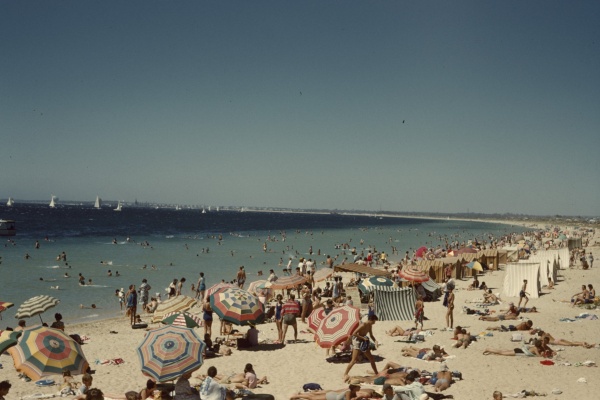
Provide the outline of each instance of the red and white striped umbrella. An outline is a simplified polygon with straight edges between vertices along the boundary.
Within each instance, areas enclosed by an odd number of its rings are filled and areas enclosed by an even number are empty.
[[[277,281],[273,282],[270,289],[276,290],[280,290],[294,288],[306,282],[307,278],[296,274],[296,275],[287,276],[278,278]]]
[[[320,325],[321,321],[326,317],[325,310],[324,308],[320,307],[313,310],[307,319],[308,323],[308,328],[311,332],[316,333],[317,330]]]
[[[343,306],[334,309],[321,322],[315,334],[316,340],[320,347],[325,348],[331,348],[343,342],[351,336],[354,331],[360,324],[360,309],[350,306]]]
[[[209,288],[206,291],[204,300],[209,302],[210,295],[223,288],[232,288],[237,287],[232,284],[228,283],[224,283],[222,282],[214,285]]]
[[[409,267],[398,272],[399,276],[405,280],[417,283],[427,282],[430,278],[429,275],[424,272],[418,270],[414,268]]]

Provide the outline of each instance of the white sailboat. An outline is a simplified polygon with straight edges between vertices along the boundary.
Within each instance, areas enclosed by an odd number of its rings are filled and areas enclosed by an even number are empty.
[[[97,196],[95,201],[94,208],[99,209],[101,208],[101,204],[102,200]]]
[[[177,205],[176,204],[175,210],[179,211],[180,210],[182,209],[181,206]]]
[[[206,211],[203,207],[201,213],[204,214],[206,214]]]
[[[122,205],[120,201],[118,201],[118,205],[117,206],[114,210],[115,211],[122,211]]]
[[[10,207],[13,206],[14,202],[14,200],[10,197],[9,197],[7,202],[6,205]]]
[[[51,201],[49,205],[50,208],[55,208],[56,206],[55,201],[55,197],[52,193],[51,197]]]
[[[220,207],[218,206],[217,205],[216,211],[219,212],[220,211]]]

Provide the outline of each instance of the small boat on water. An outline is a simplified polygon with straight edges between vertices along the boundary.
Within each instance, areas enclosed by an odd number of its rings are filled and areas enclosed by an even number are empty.
[[[100,209],[101,207],[102,200],[97,196],[95,201],[94,208],[96,209]]]
[[[16,235],[16,222],[13,220],[6,220],[0,219],[0,236],[12,236]]]
[[[120,201],[118,201],[118,205],[117,206],[114,210],[115,211],[122,211],[122,205]]]
[[[49,205],[50,208],[55,208],[56,206],[55,200],[55,196],[53,195],[51,195],[51,201]]]
[[[10,197],[9,197],[7,202],[6,205],[10,207],[13,206],[14,202],[14,200]]]

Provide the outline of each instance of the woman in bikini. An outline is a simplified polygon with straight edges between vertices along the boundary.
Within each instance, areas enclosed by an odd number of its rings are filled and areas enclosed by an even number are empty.
[[[526,346],[526,345],[521,348],[517,348],[509,350],[486,348],[483,354],[486,355],[493,355],[512,356],[541,357],[543,350],[542,343],[539,339],[534,342],[534,346]]]

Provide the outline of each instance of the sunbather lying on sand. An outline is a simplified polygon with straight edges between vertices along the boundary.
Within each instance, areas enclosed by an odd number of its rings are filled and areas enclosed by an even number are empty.
[[[513,328],[515,329],[509,329],[507,330],[514,331],[528,331],[532,329],[533,324],[531,320],[526,320],[528,321],[523,322],[518,325]],[[495,331],[500,331],[505,330],[505,327],[501,326],[500,327],[496,326],[492,326],[485,329]]]
[[[539,330],[533,330],[529,333],[535,334],[536,333],[542,340],[547,337],[549,340],[549,344],[565,346],[579,346],[587,348],[592,348],[596,346],[593,342],[592,344],[585,342],[578,342],[565,340],[560,338],[558,339],[554,338],[550,333],[537,329]]]
[[[401,327],[399,325],[390,330],[385,332],[388,335],[393,337],[398,336],[410,336],[414,331],[409,330],[405,330]]]
[[[511,350],[495,349],[490,348],[486,348],[483,354],[486,355],[490,355],[517,356],[523,356],[532,357],[536,356],[541,357],[543,349],[542,347],[542,343],[539,339],[535,341],[534,346],[529,346],[525,345],[521,348],[515,348]]]
[[[467,348],[471,342],[471,337],[470,333],[465,330],[467,329],[461,328],[460,332],[458,333],[457,334],[455,330],[456,343],[452,346],[455,348]]]
[[[432,349],[425,348],[421,349],[413,346],[406,346],[401,349],[402,355],[406,357],[412,357],[420,359],[427,361],[433,361],[431,360],[440,361],[444,361],[444,356],[448,356],[444,349],[438,345],[434,345]]]
[[[359,385],[348,385],[350,386],[346,389],[316,391],[299,393],[290,397],[290,400],[350,400],[362,398],[369,398],[373,396],[375,392],[371,389],[361,389]]]

